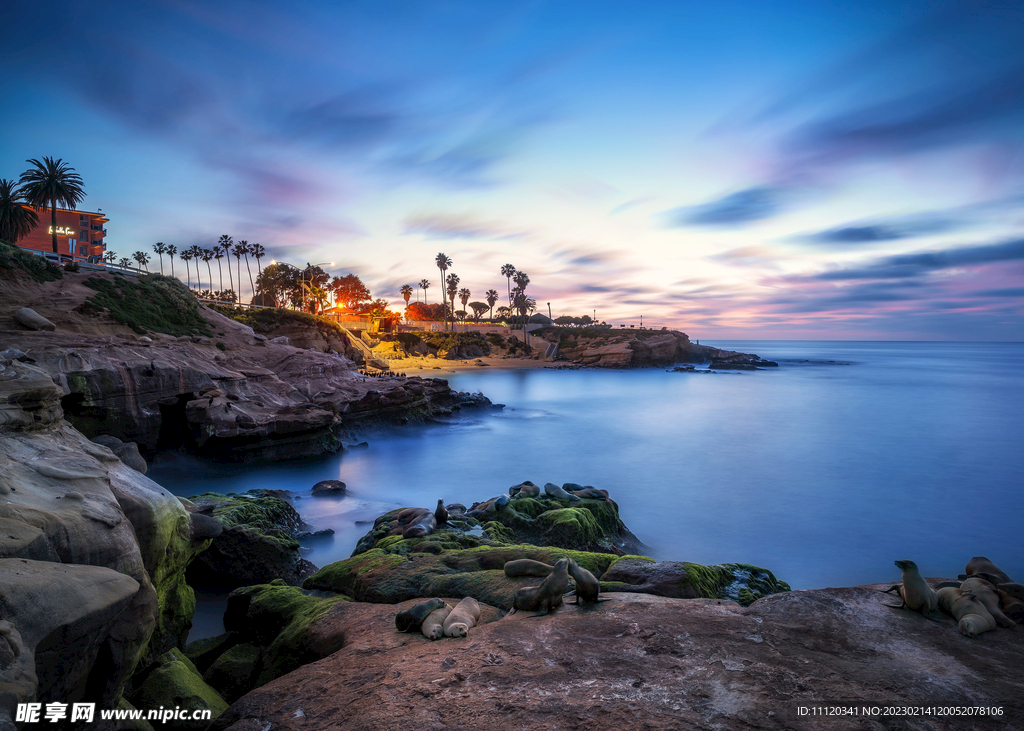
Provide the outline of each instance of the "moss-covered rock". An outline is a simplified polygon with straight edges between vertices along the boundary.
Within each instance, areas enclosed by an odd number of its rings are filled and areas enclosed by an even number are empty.
[[[262,652],[259,647],[248,643],[243,643],[230,648],[218,657],[204,673],[203,679],[220,693],[230,704],[253,688],[259,669]]]
[[[188,569],[189,583],[195,586],[232,587],[262,584],[279,577],[294,585],[298,584],[316,568],[298,554],[299,543],[293,536],[304,529],[305,525],[298,513],[286,500],[267,490],[258,489],[242,493],[207,493],[188,498],[191,510],[210,516],[222,523],[225,529]]]
[[[191,711],[210,710],[212,718],[216,718],[227,709],[228,703],[211,687],[205,682],[198,670],[179,649],[173,649],[158,658],[153,668],[129,700],[136,709],[173,709],[178,708]],[[160,728],[175,729],[201,729],[207,726],[208,722],[169,721]]]
[[[233,633],[225,633],[215,637],[199,639],[189,643],[182,649],[183,654],[195,665],[200,672],[204,673],[217,658],[240,641],[238,635]]]
[[[511,607],[511,596],[522,586],[537,585],[536,577],[513,579],[504,576],[503,567],[506,562],[521,558],[529,558],[551,564],[563,557],[571,557],[598,577],[616,560],[616,555],[539,547],[527,544],[511,546],[483,546],[467,549],[447,550],[437,555],[413,552],[402,555],[378,548],[323,568],[304,582],[304,588],[344,593],[359,601],[394,603],[421,596],[474,597],[479,601],[499,607]]]
[[[768,594],[790,590],[789,585],[779,580],[768,570],[746,564],[725,564],[708,566],[687,562],[668,561],[656,562],[649,558],[640,556],[624,556],[619,559],[600,577],[603,591],[630,591],[677,598],[712,598],[736,601],[745,606]]]

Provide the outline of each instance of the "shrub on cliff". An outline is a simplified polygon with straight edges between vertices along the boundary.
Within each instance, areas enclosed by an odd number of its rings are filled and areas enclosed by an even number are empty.
[[[341,327],[336,323],[323,317],[299,311],[274,308],[245,309],[215,304],[211,308],[234,320],[250,327],[257,333],[266,334],[286,326],[310,328],[318,331],[325,336],[342,339],[346,337]]]
[[[23,272],[37,282],[52,281],[63,278],[63,272],[59,266],[41,256],[35,255],[0,240],[0,276],[7,279],[15,272]]]
[[[133,278],[117,277],[110,279],[99,277],[90,277],[83,283],[97,293],[85,301],[91,310],[98,313],[106,311],[114,321],[131,327],[136,333],[157,332],[175,336],[210,335],[209,325],[201,313],[201,306],[192,293],[177,279],[157,274],[149,274]],[[80,308],[79,312],[90,313],[90,309]]]

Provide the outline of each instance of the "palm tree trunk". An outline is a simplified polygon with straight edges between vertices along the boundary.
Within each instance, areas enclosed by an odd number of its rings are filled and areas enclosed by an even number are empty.
[[[212,291],[212,269],[209,263],[209,260],[205,260],[207,264],[208,268],[208,272],[210,279],[211,299],[213,294]]]
[[[56,200],[51,200],[51,221],[52,245],[53,253],[58,254],[57,230],[56,207]]]
[[[221,262],[220,258],[217,259],[218,263],[219,277],[220,289],[221,293],[223,290],[223,282]]]
[[[250,268],[247,253],[245,257],[247,268],[248,275],[250,280],[251,290],[253,294],[253,298],[255,296],[255,292],[254,285],[251,275],[251,270]]]
[[[170,256],[170,261],[172,272],[172,279],[175,275],[174,274],[173,261],[174,257],[172,256]]]
[[[230,269],[230,251],[225,248],[225,254],[228,259],[229,283],[232,293],[234,293],[234,287],[232,273]]]
[[[238,296],[238,303],[241,307],[242,301],[241,290],[241,286],[242,282],[240,274],[240,269],[241,257],[236,255],[237,264],[238,270],[239,289]]]
[[[159,254],[160,262],[160,271],[161,275],[163,275],[162,260],[162,253]]]

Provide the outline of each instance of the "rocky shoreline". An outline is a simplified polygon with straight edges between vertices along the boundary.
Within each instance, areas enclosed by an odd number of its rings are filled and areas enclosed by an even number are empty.
[[[453,392],[442,379],[363,378],[343,352],[321,352],[274,342],[219,314],[202,310],[210,335],[144,334],[83,312],[82,279],[68,278],[37,291],[4,281],[0,293],[16,294],[54,329],[25,329],[7,308],[0,315],[0,676],[0,730],[9,731],[19,703],[96,702],[100,708],[208,708],[216,729],[383,729],[417,727],[454,729],[537,728],[601,729],[638,722],[648,728],[832,728],[825,719],[800,717],[796,707],[843,701],[901,705],[1000,706],[1002,729],[1024,712],[1024,644],[1019,633],[1000,629],[973,640],[958,633],[954,622],[886,608],[880,586],[793,591],[768,570],[743,564],[704,566],[681,561],[653,561],[619,517],[614,497],[584,486],[522,483],[471,506],[444,505],[446,517],[424,534],[405,535],[396,510],[376,519],[350,558],[318,569],[302,560],[295,537],[304,530],[300,515],[273,491],[179,499],[146,476],[143,455],[183,446],[215,459],[275,459],[335,450],[349,426],[434,418],[467,406],[488,406],[486,399]],[[547,563],[570,557],[599,580],[601,604],[565,605],[546,618],[507,613],[517,591],[538,581],[504,575],[505,562],[524,558]],[[430,596],[455,602],[470,595],[480,602],[481,618],[466,638],[438,641],[395,631],[395,615]],[[185,644],[196,603],[192,585],[231,587],[223,636]],[[616,341],[617,353],[590,353],[607,364],[625,355],[657,358],[657,342],[642,338],[650,353]],[[990,717],[942,720],[940,728],[984,728]],[[743,354],[719,353],[726,364],[767,365]],[[171,722],[163,728],[205,728],[205,724]],[[679,350],[685,337],[662,333]],[[119,727],[152,729],[146,721]]]

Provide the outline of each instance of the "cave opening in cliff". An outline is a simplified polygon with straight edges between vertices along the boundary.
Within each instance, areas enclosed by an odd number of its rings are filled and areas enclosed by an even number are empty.
[[[186,409],[188,402],[194,399],[195,395],[191,393],[179,394],[176,398],[162,400],[159,404],[160,412],[160,430],[157,440],[156,451],[175,449],[184,449],[190,452],[196,452],[196,442],[194,433],[187,420]]]

